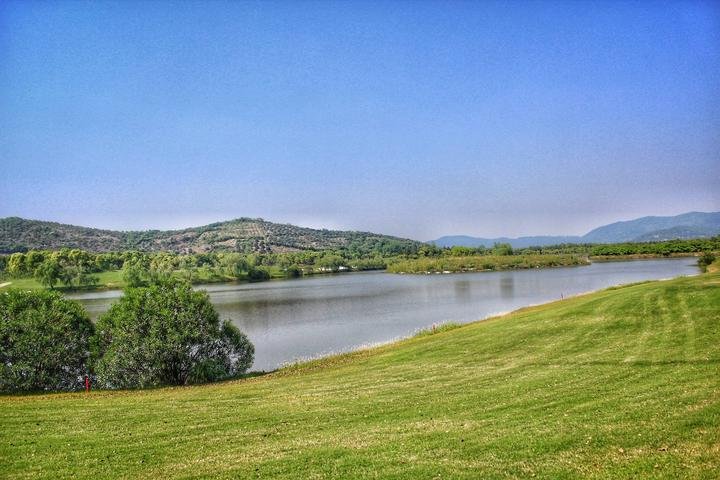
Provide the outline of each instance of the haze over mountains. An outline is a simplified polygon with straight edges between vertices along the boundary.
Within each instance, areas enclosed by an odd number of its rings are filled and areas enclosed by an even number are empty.
[[[214,251],[237,251],[249,253],[264,253],[347,247],[359,243],[385,246],[390,249],[400,246],[418,245],[422,242],[369,232],[322,230],[275,223],[260,219],[242,218],[181,230],[113,231],[14,217],[0,218],[0,254],[37,249],[77,248],[94,252],[130,250],[153,251],[167,251],[179,253],[198,253]],[[446,236],[430,242],[442,247],[457,246],[491,246],[495,243],[509,243],[515,248],[571,243],[600,243],[637,242],[706,237],[720,235],[720,212],[709,213],[691,212],[673,217],[645,217],[628,221],[622,221],[599,227],[582,236],[531,236],[516,238],[480,238],[468,236]]]
[[[675,216],[649,216],[627,221],[621,221],[595,228],[583,236],[529,236],[514,238],[501,237],[495,238],[484,238],[461,235],[453,236],[444,236],[430,242],[442,247],[461,246],[474,247],[481,246],[490,247],[497,243],[509,243],[515,248],[523,248],[531,246],[542,246],[566,243],[601,243],[642,242],[707,237],[720,235],[720,212],[691,212]]]

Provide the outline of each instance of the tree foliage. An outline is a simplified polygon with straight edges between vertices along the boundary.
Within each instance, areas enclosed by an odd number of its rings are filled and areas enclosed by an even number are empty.
[[[228,322],[220,323],[218,315],[205,292],[196,292],[185,282],[167,280],[144,287],[126,289],[122,298],[99,319],[94,346],[95,367],[98,383],[109,388],[130,388],[163,385],[181,385],[229,378],[245,372],[251,366],[254,356],[254,347],[245,335]]]
[[[0,294],[0,391],[76,390],[83,387],[83,378],[88,372],[89,347],[94,328],[85,311],[78,303],[65,299],[58,293],[50,291],[27,292],[12,289]]]

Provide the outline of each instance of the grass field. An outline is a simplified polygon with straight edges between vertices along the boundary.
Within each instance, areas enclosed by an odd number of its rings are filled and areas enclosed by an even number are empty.
[[[87,289],[106,289],[121,288],[125,285],[122,279],[122,271],[118,270],[106,271],[92,274],[92,276],[98,278],[98,283],[97,287],[87,287]],[[7,283],[7,285],[0,287],[0,291],[4,288],[16,288],[28,290],[33,290],[47,288],[43,286],[33,278],[21,278],[17,279],[9,279],[1,283]],[[61,284],[55,286],[55,288],[61,291],[66,290],[72,290],[65,287]]]
[[[55,289],[64,292],[95,290],[118,289],[124,288],[127,285],[123,279],[123,274],[122,270],[114,270],[90,274],[98,279],[98,283],[94,286],[80,287],[68,287],[61,284],[55,285]],[[230,282],[250,282],[245,278],[237,278],[227,275],[221,275],[213,273],[208,273],[200,271],[194,271],[192,279],[192,284],[204,284]],[[9,288],[17,288],[27,290],[34,290],[47,288],[31,277],[26,277],[22,278],[9,278],[0,281],[0,291]],[[279,280],[287,278],[284,271],[278,267],[274,266],[267,269],[271,280]],[[314,271],[305,273],[306,276],[313,275],[323,275],[333,273],[333,272]],[[175,271],[176,277],[187,279],[187,272],[181,271]]]
[[[509,478],[717,478],[720,471],[720,273],[616,288],[520,311],[507,316],[424,335],[395,344],[295,366],[264,376],[209,386],[133,391],[0,397],[0,478],[169,478]]]

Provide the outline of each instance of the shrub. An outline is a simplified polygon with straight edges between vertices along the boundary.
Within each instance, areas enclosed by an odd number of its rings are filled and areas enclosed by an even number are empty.
[[[706,271],[708,266],[714,262],[716,258],[716,257],[713,253],[709,252],[705,252],[702,256],[699,257],[698,261],[698,265],[702,271]]]
[[[249,269],[248,276],[249,281],[263,281],[268,280],[271,278],[270,274],[268,270],[262,267],[255,267]]]
[[[83,388],[83,378],[88,372],[89,347],[94,328],[82,306],[75,302],[65,299],[59,293],[48,291],[28,291],[10,290],[0,294],[0,391],[73,390]]]
[[[297,278],[302,276],[303,274],[302,270],[296,265],[290,265],[285,271],[285,276],[289,278]]]
[[[98,320],[94,345],[95,371],[99,385],[109,388],[131,388],[164,385],[180,385],[225,379],[243,373],[252,365],[255,348],[245,335],[227,321],[221,324],[207,293],[193,290],[187,282],[168,280],[145,287],[126,289],[123,296]]]

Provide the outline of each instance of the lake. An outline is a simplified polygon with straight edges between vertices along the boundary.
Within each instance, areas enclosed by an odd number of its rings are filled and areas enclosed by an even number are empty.
[[[379,272],[349,273],[261,283],[216,284],[196,286],[207,291],[222,319],[229,319],[250,337],[256,348],[256,357],[252,370],[272,370],[288,362],[331,354],[409,336],[421,328],[445,322],[470,322],[533,304],[542,303],[585,292],[625,283],[695,274],[699,272],[694,258],[595,263],[591,266],[494,272],[430,275],[402,275]],[[83,303],[94,320],[107,309],[121,294],[120,290],[72,294],[67,296]]]

